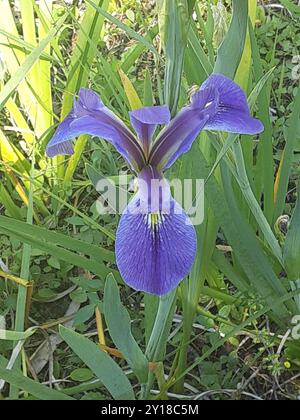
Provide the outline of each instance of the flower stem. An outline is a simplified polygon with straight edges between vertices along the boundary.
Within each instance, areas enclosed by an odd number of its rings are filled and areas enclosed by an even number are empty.
[[[172,291],[170,294],[160,297],[158,309],[155,321],[153,327],[151,335],[145,352],[147,359],[151,362],[156,362],[162,359],[164,354],[166,344],[173,316],[173,312],[175,307],[175,301],[176,291]],[[154,375],[152,371],[149,371],[147,383],[145,385],[142,389],[140,399],[144,400],[148,399],[150,392],[154,379]]]

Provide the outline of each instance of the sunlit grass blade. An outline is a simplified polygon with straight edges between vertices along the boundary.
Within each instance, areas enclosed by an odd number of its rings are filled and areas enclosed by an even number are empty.
[[[97,53],[97,47],[99,38],[104,21],[104,18],[96,12],[94,8],[88,5],[78,33],[78,38],[72,54],[67,84],[64,94],[61,115],[62,120],[71,111],[74,95],[78,92],[81,87],[85,87],[87,84],[92,63]],[[58,168],[58,174],[59,178],[64,178],[64,184],[69,185],[71,181],[86,143],[86,136],[81,136],[76,145],[75,152],[71,158],[65,172],[63,158],[57,158]],[[97,0],[97,6],[102,5],[105,11],[109,4],[110,0]]]
[[[125,73],[124,73],[122,69],[119,69],[119,72],[120,76],[127,98],[128,99],[131,110],[141,109],[143,105],[132,83]]]
[[[57,33],[61,28],[67,16],[65,15],[59,19],[54,28],[51,29],[48,34],[29,55],[24,62],[13,75],[3,88],[0,93],[0,110],[3,108],[9,98],[14,92],[18,88],[19,84],[23,81],[28,73],[32,68],[40,56],[51,40],[55,37]]]

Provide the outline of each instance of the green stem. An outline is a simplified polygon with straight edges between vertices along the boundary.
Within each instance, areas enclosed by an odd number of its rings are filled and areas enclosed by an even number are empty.
[[[169,294],[165,296],[161,296],[159,300],[159,304],[157,313],[150,338],[147,346],[145,354],[147,358],[150,362],[156,362],[163,358],[165,350],[167,338],[172,320],[174,304],[175,303],[176,289]],[[140,399],[144,400],[148,399],[150,392],[154,379],[154,374],[150,371],[148,375],[148,379],[146,384],[142,389]]]

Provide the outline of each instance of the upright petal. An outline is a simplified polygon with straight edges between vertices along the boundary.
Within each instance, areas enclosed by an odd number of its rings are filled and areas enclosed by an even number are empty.
[[[170,123],[162,132],[155,143],[151,151],[149,161],[150,164],[156,166],[161,170],[168,169],[182,154],[187,152],[195,139],[202,130],[213,130],[237,133],[238,134],[257,134],[264,130],[263,124],[258,120],[251,117],[246,95],[240,87],[230,79],[222,75],[214,74],[208,78],[201,87],[199,91],[193,96],[191,104],[183,109]]]
[[[214,74],[207,79],[202,86],[201,89],[206,89],[212,87],[218,90],[219,98],[219,105],[216,113],[206,124],[205,129],[229,132],[240,134],[246,134],[253,135],[262,132],[264,128],[262,123],[259,120],[252,117],[250,111],[245,92],[234,82],[230,79],[220,74]]]
[[[199,91],[193,96],[191,104],[182,109],[164,130],[160,134],[156,140],[150,154],[149,163],[154,166],[158,167],[160,170],[169,168],[177,159],[177,158],[190,149],[193,142],[209,120],[215,115],[219,101],[218,93],[211,85],[209,88]]]
[[[184,211],[174,200],[169,214],[158,213],[154,214],[145,214],[141,208],[139,194],[130,203],[121,218],[117,232],[116,243],[116,260],[121,275],[126,283],[136,290],[158,295],[166,294],[176,287],[188,274],[191,269],[196,255],[197,243],[195,231]]]
[[[103,138],[113,144],[120,154],[129,162],[133,169],[138,170],[142,168],[145,162],[145,157],[142,149],[131,132],[126,126],[115,114],[105,107],[96,93],[87,89],[80,89],[78,102],[74,100],[73,110],[58,127],[53,137],[47,147],[46,152],[49,157],[53,157],[59,154],[73,154],[73,149],[71,140],[76,137],[82,134],[87,134]]]
[[[131,123],[137,134],[140,141],[142,142],[144,151],[146,155],[148,154],[151,141],[155,130],[158,125],[164,125],[168,124],[171,118],[170,113],[168,106],[164,105],[165,106],[156,106],[146,107],[130,112]]]

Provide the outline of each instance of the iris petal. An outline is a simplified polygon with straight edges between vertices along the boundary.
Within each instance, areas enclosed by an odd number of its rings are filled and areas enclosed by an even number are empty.
[[[131,132],[126,126],[115,114],[105,107],[96,93],[87,89],[80,89],[78,101],[74,101],[73,110],[58,127],[53,137],[47,147],[46,152],[49,157],[53,157],[59,154],[73,154],[73,149],[71,140],[76,137],[82,134],[87,134],[105,139],[110,142],[129,163],[133,169],[138,170],[144,166],[145,160],[144,153]]]
[[[164,105],[165,106],[156,106],[146,107],[130,112],[131,123],[137,134],[139,139],[142,143],[145,152],[148,153],[151,141],[155,130],[158,125],[163,125],[168,124],[171,118],[170,113],[168,106]]]
[[[161,170],[166,170],[183,154],[189,151],[193,142],[202,130],[213,130],[237,133],[238,134],[257,134],[263,131],[264,127],[260,121],[251,117],[246,95],[240,87],[230,79],[222,75],[214,74],[207,79],[196,94],[192,98],[191,104],[181,110],[165,129],[161,133],[158,137],[151,151],[149,161],[151,165],[156,166]]]
[[[145,213],[157,213],[162,212],[167,213],[170,211],[171,203],[171,195],[170,186],[168,182],[160,172],[154,167],[148,165],[143,169],[139,175],[138,180],[139,195],[140,201],[140,205],[141,209],[143,209]]]
[[[219,105],[216,113],[206,124],[205,129],[229,132],[239,134],[246,134],[253,135],[262,132],[264,128],[262,123],[257,119],[251,117],[250,111],[245,92],[234,82],[230,79],[220,74],[214,74],[207,79],[202,86],[201,89],[206,89],[213,87],[218,90],[219,98]]]
[[[187,275],[191,269],[195,258],[197,246],[196,233],[187,216],[179,204],[172,200],[172,206],[169,214],[145,214],[141,208],[139,194],[131,201],[123,214],[118,227],[116,241],[116,259],[119,271],[125,282],[133,289],[157,295],[162,295],[166,294],[176,287]]]
[[[150,164],[161,169],[168,169],[182,154],[187,152],[191,147],[193,142],[209,120],[215,115],[218,104],[218,93],[211,85],[208,89],[204,89],[198,92],[193,98],[191,104],[182,109],[164,130],[160,134],[156,140],[151,152],[149,160]]]

